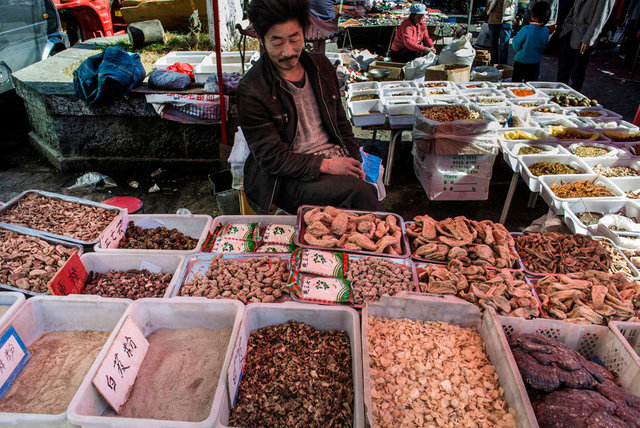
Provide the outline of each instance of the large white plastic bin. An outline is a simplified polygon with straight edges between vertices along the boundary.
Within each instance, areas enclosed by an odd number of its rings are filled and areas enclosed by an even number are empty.
[[[412,320],[441,321],[467,328],[471,327],[476,329],[485,343],[485,350],[499,377],[499,384],[504,390],[504,397],[510,407],[516,411],[516,420],[519,428],[537,427],[537,425],[524,385],[521,380],[514,360],[505,358],[509,348],[505,335],[500,329],[495,312],[487,309],[482,316],[480,310],[474,305],[452,296],[432,295],[402,292],[396,297],[383,296],[377,303],[369,303],[362,309],[362,345],[364,396],[367,425],[373,427],[368,336],[368,316],[376,316],[386,318],[407,318]]]
[[[358,313],[354,309],[337,306],[324,306],[312,304],[304,304],[292,302],[278,304],[258,303],[246,306],[239,335],[249,337],[251,331],[264,327],[286,323],[291,320],[305,323],[317,329],[326,330],[344,330],[350,340],[352,359],[352,378],[354,390],[354,398],[353,409],[354,413],[353,426],[357,428],[364,427],[364,423],[362,375],[361,336]],[[231,406],[227,383],[225,392],[226,400],[218,401],[220,407],[216,427],[227,427],[231,410]],[[235,345],[232,359],[235,360],[237,351],[246,353],[246,347],[241,351]]]
[[[563,214],[564,210],[563,202],[569,203],[584,200],[594,200],[615,201],[624,199],[624,193],[612,182],[608,179],[595,174],[578,174],[574,175],[553,175],[543,176],[539,178],[541,185],[541,195],[543,199],[556,214]],[[609,197],[577,198],[558,198],[550,188],[555,184],[565,184],[585,180],[593,181],[597,185],[603,185],[615,196]]]
[[[4,333],[9,327],[13,326],[25,345],[29,347],[44,334],[55,331],[92,330],[112,331],[131,302],[127,299],[114,299],[95,296],[38,296],[29,299],[8,319],[4,320],[0,328],[0,332]],[[0,424],[24,427],[63,427],[72,426],[67,419],[67,412],[54,414],[12,413],[0,412]],[[107,351],[103,346],[103,352]]]
[[[513,140],[507,141],[503,140],[500,142],[503,153],[503,157],[505,161],[511,168],[515,172],[520,172],[520,164],[519,159],[523,157],[545,155],[562,155],[569,154],[567,150],[559,144],[550,142],[546,143],[542,142],[536,142],[536,140],[521,141]],[[547,151],[538,154],[524,155],[518,155],[520,148],[528,146],[541,147]]]
[[[557,162],[562,163],[571,167],[578,171],[579,174],[591,174],[592,172],[591,168],[579,157],[572,155],[532,155],[528,156],[519,156],[520,168],[520,172],[525,182],[532,192],[540,192],[541,188],[539,180],[539,176],[534,176],[529,169],[529,167],[538,162]]]
[[[211,427],[216,418],[220,403],[224,401],[223,392],[232,351],[232,345],[236,340],[243,315],[243,306],[240,302],[226,299],[212,300],[201,298],[177,298],[168,299],[141,299],[133,303],[124,314],[105,346],[88,372],[68,408],[69,419],[72,423],[88,427]],[[178,329],[205,328],[210,329],[233,329],[209,416],[204,421],[198,422],[175,421],[102,416],[108,405],[93,385],[92,381],[122,325],[128,316],[146,337],[159,328]],[[193,367],[195,373],[199,367]]]
[[[0,292],[0,305],[8,307],[7,311],[0,317],[0,326],[13,315],[25,301],[25,297],[23,293],[17,292]]]
[[[150,264],[154,265],[160,268],[160,273],[168,273],[172,274],[172,278],[163,297],[170,297],[178,281],[179,274],[184,260],[184,256],[172,255],[160,255],[151,253],[131,255],[119,254],[107,254],[89,253],[81,256],[80,259],[86,269],[87,273],[92,272],[107,273],[112,270],[121,271],[125,271],[133,269],[143,269]]]
[[[165,69],[176,62],[187,63],[194,67],[199,64],[208,56],[213,52],[210,51],[174,51],[158,59],[154,64],[157,69]]]
[[[588,226],[578,219],[577,214],[588,211],[606,214],[613,214],[618,212],[623,208],[627,217],[634,217],[640,223],[640,204],[627,199],[615,201],[584,199],[568,203],[564,202],[564,219],[565,223],[572,232],[580,234],[589,234],[593,235],[597,234],[598,224]],[[639,235],[636,233],[613,230],[611,230],[612,233],[619,235]]]
[[[384,112],[384,108],[380,100],[366,100],[362,101],[348,102],[349,114],[352,120],[354,126],[360,127],[369,126],[375,126],[384,125],[386,118]]]
[[[175,228],[182,233],[192,238],[198,239],[195,249],[189,250],[163,250],[143,249],[101,248],[99,241],[94,247],[94,251],[100,253],[137,254],[151,253],[158,254],[169,254],[186,255],[200,252],[203,244],[207,237],[212,221],[211,215],[191,215],[169,214],[143,214],[139,215],[129,215],[127,219],[137,225],[145,219],[151,219],[162,223],[166,228],[171,229]]]

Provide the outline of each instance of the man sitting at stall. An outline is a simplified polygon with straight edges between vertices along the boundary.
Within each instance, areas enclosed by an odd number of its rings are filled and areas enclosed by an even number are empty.
[[[309,21],[309,6],[307,0],[253,0],[248,7],[248,16],[265,52],[239,83],[237,102],[240,125],[251,152],[244,166],[244,188],[250,205],[259,214],[268,212],[273,202],[288,213],[295,213],[301,204],[324,205],[363,210],[380,210],[376,189],[372,185],[365,182],[360,153],[341,102],[336,73],[329,60],[322,54],[307,53],[304,49],[304,31]]]
[[[429,36],[424,17],[427,12],[425,4],[417,3],[410,6],[410,16],[403,21],[396,32],[391,48],[390,55],[392,61],[405,63],[413,60],[429,52],[435,52],[434,44]]]

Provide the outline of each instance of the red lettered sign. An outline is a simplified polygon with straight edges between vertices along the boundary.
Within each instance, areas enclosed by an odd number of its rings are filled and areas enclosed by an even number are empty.
[[[52,295],[58,295],[81,294],[85,287],[88,276],[87,272],[80,259],[77,252],[75,252],[47,285]]]

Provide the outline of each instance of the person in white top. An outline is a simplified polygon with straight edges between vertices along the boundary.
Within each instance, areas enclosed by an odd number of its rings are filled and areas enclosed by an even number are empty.
[[[487,9],[489,17],[488,20],[491,45],[491,50],[492,62],[495,64],[508,64],[508,52],[509,40],[511,36],[513,24],[516,15],[518,0],[491,0]]]

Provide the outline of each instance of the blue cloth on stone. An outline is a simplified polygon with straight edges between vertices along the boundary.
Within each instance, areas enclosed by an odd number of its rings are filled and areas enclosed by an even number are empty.
[[[138,53],[130,53],[118,46],[111,46],[101,53],[87,58],[73,73],[73,83],[76,94],[90,104],[128,94],[130,90],[141,84],[146,75]]]
[[[167,90],[185,90],[191,83],[191,78],[186,74],[170,70],[156,70],[150,74],[148,81],[150,87]]]

